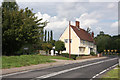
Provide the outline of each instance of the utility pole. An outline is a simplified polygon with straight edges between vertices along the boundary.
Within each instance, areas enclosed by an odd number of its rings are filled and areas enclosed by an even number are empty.
[[[71,58],[71,25],[69,20],[69,58]]]

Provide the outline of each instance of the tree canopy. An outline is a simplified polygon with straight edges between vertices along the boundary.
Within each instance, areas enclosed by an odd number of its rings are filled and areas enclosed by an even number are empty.
[[[101,32],[96,36],[98,37],[95,37],[95,39],[97,47],[97,51],[100,53],[104,51],[105,50],[118,50],[116,51],[120,52],[120,35],[115,36],[111,36],[107,34],[103,34],[105,33],[103,31],[99,31]]]
[[[27,7],[28,8],[23,9],[19,9],[19,8],[16,2],[3,2],[2,5],[2,43],[3,55],[13,55],[25,44],[36,44],[39,40],[40,42],[40,37],[43,35],[40,35],[41,31],[40,33],[41,27],[39,27],[39,25],[43,25],[42,27],[44,27],[46,22],[42,22],[41,23],[42,19],[38,19],[35,15],[36,14],[32,12],[32,10]]]
[[[61,51],[65,50],[65,45],[63,41],[58,40],[58,41],[55,42],[55,50],[58,51],[59,54],[60,52]]]

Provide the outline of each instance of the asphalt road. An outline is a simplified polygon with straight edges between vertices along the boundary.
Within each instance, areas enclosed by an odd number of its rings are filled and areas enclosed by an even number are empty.
[[[92,78],[97,74],[97,75],[95,78],[97,78],[101,75],[98,75],[101,72],[106,69],[116,64],[118,64],[118,57],[109,57],[107,58],[94,60],[77,63],[64,65],[63,66],[51,67],[43,69],[36,70],[24,73],[11,75],[5,76],[3,76],[2,80],[15,80],[13,79],[18,80],[18,79],[21,80],[36,80],[43,79],[41,80],[47,79],[47,80],[49,79],[54,80],[59,79],[61,80],[61,78],[66,80],[67,79],[73,79],[71,80],[75,79],[82,80],[80,79],[84,80],[83,79],[87,80],[86,79],[90,80]]]

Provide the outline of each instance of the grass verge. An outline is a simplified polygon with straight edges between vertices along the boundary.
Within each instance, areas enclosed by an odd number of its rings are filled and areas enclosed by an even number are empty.
[[[104,75],[102,77],[100,80],[116,80],[120,79],[120,67],[117,67],[113,69],[108,72]]]
[[[44,63],[56,62],[55,61],[50,59],[57,59],[68,60],[72,60],[70,59],[65,57],[57,56],[50,56],[36,55],[22,55],[20,56],[2,56],[2,66],[3,70],[5,68],[7,68],[19,67],[32,65],[35,64],[33,65]]]

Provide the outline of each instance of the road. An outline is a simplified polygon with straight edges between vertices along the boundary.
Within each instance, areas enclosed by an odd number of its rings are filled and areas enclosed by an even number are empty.
[[[19,77],[19,80],[34,80],[38,79],[36,80],[43,79],[41,80],[48,79],[46,80],[50,79],[53,80],[53,79],[57,80],[55,79],[59,79],[61,80],[62,77],[62,80],[67,78],[68,79],[73,79],[71,80],[75,79],[76,80],[76,79],[80,80],[83,79],[81,80],[86,79],[84,80],[88,79],[89,80],[93,78],[100,78],[98,77],[102,74],[98,74],[100,73],[105,70],[109,68],[111,69],[116,66],[117,63],[118,65],[118,57],[108,57],[108,58],[93,60],[83,62],[71,64],[64,65],[55,67],[51,67],[37,70],[31,71],[29,71],[24,73],[9,75],[3,75],[3,79],[1,80],[18,80]],[[105,72],[101,73],[103,74]]]

